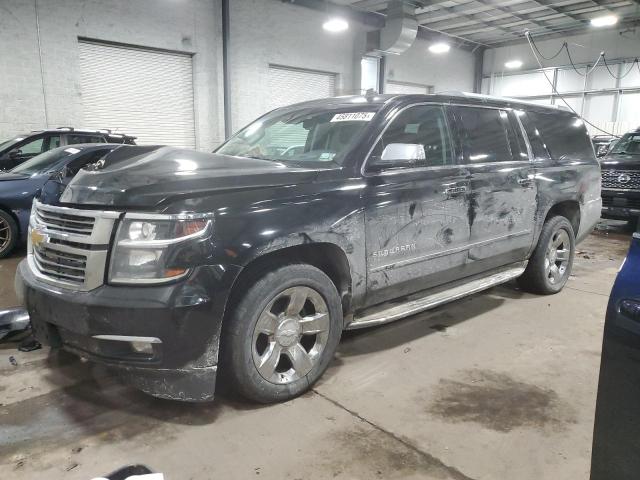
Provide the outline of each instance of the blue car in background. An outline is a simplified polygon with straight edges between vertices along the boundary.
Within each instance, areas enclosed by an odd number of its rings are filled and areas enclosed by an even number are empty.
[[[640,478],[640,227],[633,236],[627,256],[616,278],[609,300],[605,322],[593,441],[591,480],[628,480]]]
[[[14,168],[8,172],[0,172],[0,258],[7,257],[18,244],[25,242],[28,229],[30,211],[33,199],[43,193],[57,198],[69,181],[79,169],[98,160],[115,149],[123,146],[119,144],[100,144],[81,144],[53,149],[32,158]]]

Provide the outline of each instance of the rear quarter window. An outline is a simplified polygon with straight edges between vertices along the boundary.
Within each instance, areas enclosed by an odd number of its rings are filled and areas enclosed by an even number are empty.
[[[542,113],[538,112],[527,112],[528,117],[535,128],[539,133],[541,139],[552,158],[557,161],[570,160],[585,160],[594,159],[594,153],[592,144],[583,121],[579,117],[561,112]]]

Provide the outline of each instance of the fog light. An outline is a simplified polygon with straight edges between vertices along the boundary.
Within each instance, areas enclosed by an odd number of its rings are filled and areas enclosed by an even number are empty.
[[[139,341],[134,341],[130,343],[132,350],[138,353],[150,355],[154,354],[153,353],[153,348],[152,343]]]

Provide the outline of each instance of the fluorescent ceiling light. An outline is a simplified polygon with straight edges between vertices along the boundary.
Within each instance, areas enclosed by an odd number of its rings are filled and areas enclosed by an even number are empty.
[[[439,54],[448,52],[450,50],[450,46],[448,44],[444,43],[440,42],[442,43],[435,43],[429,46],[429,50],[433,53]]]
[[[522,67],[523,63],[521,60],[510,60],[505,63],[505,67],[509,69],[517,69],[521,67]]]
[[[595,27],[611,26],[612,25],[616,24],[618,21],[618,17],[617,17],[613,15],[608,15],[604,16],[598,17],[591,19],[591,25]]]
[[[338,17],[334,17],[327,20],[323,25],[323,29],[330,32],[335,33],[344,31],[348,29],[349,25],[347,21],[343,19]]]

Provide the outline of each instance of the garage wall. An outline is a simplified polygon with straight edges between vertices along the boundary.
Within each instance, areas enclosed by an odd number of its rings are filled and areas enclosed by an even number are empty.
[[[640,42],[640,32],[596,31],[589,35],[583,35],[536,42],[543,56],[550,57],[560,50],[563,41],[567,40],[575,68],[570,63],[565,51],[552,60],[540,59],[545,69],[541,71],[528,44],[490,50],[485,53],[485,59],[482,92],[495,95],[522,98],[536,103],[566,106],[565,101],[591,124],[586,126],[592,134],[610,133],[621,134],[640,125],[640,70],[631,66],[638,53]],[[523,62],[523,67],[516,70],[505,70],[504,62],[517,58]],[[591,65],[603,50],[606,55],[608,68],[601,63],[592,70]],[[608,70],[619,78],[614,78]],[[545,78],[545,74],[555,87]]]
[[[269,65],[273,65],[332,73],[336,75],[336,91],[337,95],[359,93],[359,76],[360,60],[364,51],[357,51],[355,45],[360,43],[358,36],[362,35],[362,27],[352,21],[348,31],[336,34],[325,32],[321,27],[327,17],[324,12],[284,3],[279,0],[232,0],[230,4],[230,22],[232,131],[236,131],[260,115],[268,111],[270,107],[268,77]]]
[[[65,126],[83,126],[83,108],[79,60],[78,37],[117,42],[143,47],[178,51],[193,54],[193,65],[196,141],[198,149],[210,150],[224,139],[222,99],[221,38],[220,6],[218,0],[109,0],[58,0],[51,2],[40,0],[3,0],[0,9],[0,102],[0,139],[30,130],[45,127],[43,84],[50,127]],[[40,75],[35,9],[36,4],[38,9],[43,76]]]
[[[435,92],[455,90],[472,92],[474,79],[474,57],[472,53],[454,48],[444,54],[437,55],[428,51],[430,43],[423,39],[418,38],[409,50],[402,55],[388,55],[386,61],[386,80],[402,84],[432,86]]]

